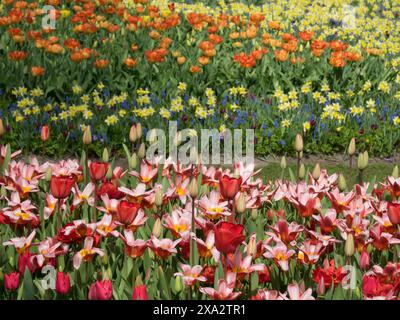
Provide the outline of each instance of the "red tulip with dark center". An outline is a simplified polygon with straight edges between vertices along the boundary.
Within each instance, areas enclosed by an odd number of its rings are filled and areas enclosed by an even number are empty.
[[[129,225],[132,223],[141,207],[140,204],[136,203],[132,203],[128,201],[123,200],[118,204],[116,217],[116,221],[117,221],[125,225]]]
[[[244,241],[245,237],[243,234],[244,226],[240,224],[236,224],[228,222],[221,221],[216,225],[214,229],[215,235],[215,245],[217,249],[221,252],[225,254],[234,253],[239,245]]]
[[[72,177],[68,176],[53,176],[51,179],[50,186],[51,192],[54,197],[58,199],[63,199],[67,198],[70,194],[75,181]]]

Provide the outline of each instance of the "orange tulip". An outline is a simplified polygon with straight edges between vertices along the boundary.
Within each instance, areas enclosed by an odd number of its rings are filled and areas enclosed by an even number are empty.
[[[33,66],[31,69],[31,74],[34,76],[43,76],[45,73],[45,69],[43,67],[37,66]]]

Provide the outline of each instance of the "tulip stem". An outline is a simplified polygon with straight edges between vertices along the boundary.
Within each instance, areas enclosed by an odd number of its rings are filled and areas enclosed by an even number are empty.
[[[300,159],[301,161],[300,156],[300,152],[297,152],[297,181],[301,180],[300,179]]]
[[[92,222],[95,223],[97,222],[97,183],[98,182],[94,181],[94,200],[93,211]]]

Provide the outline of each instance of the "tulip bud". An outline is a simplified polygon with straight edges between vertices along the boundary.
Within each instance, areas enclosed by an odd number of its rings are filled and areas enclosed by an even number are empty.
[[[137,139],[140,140],[142,136],[142,127],[140,123],[137,123],[136,126],[136,131]]]
[[[251,217],[253,221],[257,220],[258,216],[258,210],[255,208],[253,208],[251,212]]]
[[[370,257],[367,251],[365,250],[363,250],[360,257],[360,268],[363,270],[367,270],[369,268],[370,262]]]
[[[107,265],[109,261],[107,253],[106,255],[105,253],[101,259],[102,264],[105,266]]]
[[[190,196],[194,199],[198,196],[198,184],[196,178],[192,178],[189,185],[189,192]]]
[[[305,167],[303,163],[301,163],[299,170],[299,179],[304,179],[306,174],[306,170]]]
[[[45,177],[45,181],[50,182],[52,175],[52,168],[50,167],[46,170]]]
[[[2,185],[0,191],[2,197],[6,197],[7,195],[7,190],[4,185]]]
[[[87,145],[91,144],[92,140],[91,127],[88,125],[86,125],[84,130],[83,137],[83,142],[86,146]]]
[[[356,149],[355,138],[352,138],[349,144],[348,148],[348,152],[349,156],[353,156],[355,153]]]
[[[102,157],[102,161],[104,162],[108,162],[109,160],[109,153],[107,148],[104,148],[103,150]]]
[[[374,248],[371,244],[368,244],[367,246],[367,250],[368,254],[371,254],[373,252]]]
[[[138,150],[138,155],[139,159],[143,159],[145,156],[145,144],[143,143],[141,143]]]
[[[364,163],[365,165],[364,157],[364,153],[361,153],[358,155],[357,164],[359,170],[364,170],[365,168]]]
[[[0,117],[0,138],[4,135],[6,131],[5,130],[3,122],[3,121]]]
[[[128,162],[129,169],[133,169],[136,168],[138,160],[137,158],[137,154],[135,153],[133,153],[131,157]]]
[[[286,169],[287,165],[286,157],[284,155],[281,159],[280,166],[282,170]]]
[[[106,179],[108,180],[111,180],[113,176],[113,172],[111,164],[108,168],[106,175]]]
[[[343,191],[347,189],[347,183],[345,177],[344,178],[343,174],[339,174],[338,181],[338,186],[340,191]]]
[[[355,247],[353,234],[351,233],[350,232],[347,236],[347,238],[345,244],[345,255],[349,257],[353,256],[355,252]]]
[[[397,165],[393,168],[392,174],[391,176],[396,179],[399,177],[399,169]]]
[[[322,276],[319,281],[318,283],[317,290],[317,294],[320,296],[324,296],[325,292],[325,288],[324,277]]]
[[[369,155],[367,151],[365,151],[364,154],[365,167],[367,167],[369,162]]]
[[[320,165],[321,164],[317,163],[314,168],[312,174],[312,175],[314,179],[314,180],[318,180],[321,174],[321,170]]]
[[[136,126],[133,124],[130,129],[129,138],[130,142],[134,143],[137,139],[137,135]]]
[[[158,217],[153,226],[152,232],[152,235],[156,237],[157,238],[159,238],[160,237],[162,233],[162,228],[161,221]]]
[[[183,287],[182,282],[182,278],[179,276],[178,275],[175,279],[175,283],[174,284],[176,293],[180,293],[182,291]]]
[[[242,213],[245,212],[246,208],[246,201],[245,194],[243,192],[239,192],[239,194],[237,198],[236,199],[235,204],[236,210],[238,213]]]
[[[249,242],[247,246],[247,255],[251,255],[253,258],[255,257],[257,253],[257,249],[256,238],[255,236],[251,236],[249,240]]]
[[[303,152],[303,139],[301,135],[299,134],[297,134],[295,140],[295,149],[299,154],[302,150]]]
[[[163,202],[163,189],[161,185],[158,185],[155,189],[155,205],[158,207],[162,206]]]
[[[41,132],[41,140],[44,142],[48,140],[50,132],[50,130],[48,126],[49,125],[46,125],[42,127]]]

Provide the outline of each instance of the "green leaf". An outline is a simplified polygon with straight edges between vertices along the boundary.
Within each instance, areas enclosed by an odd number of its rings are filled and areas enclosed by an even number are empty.
[[[23,282],[23,299],[26,300],[33,300],[34,298],[35,291],[32,279],[31,274],[28,268],[25,269],[25,270]]]

